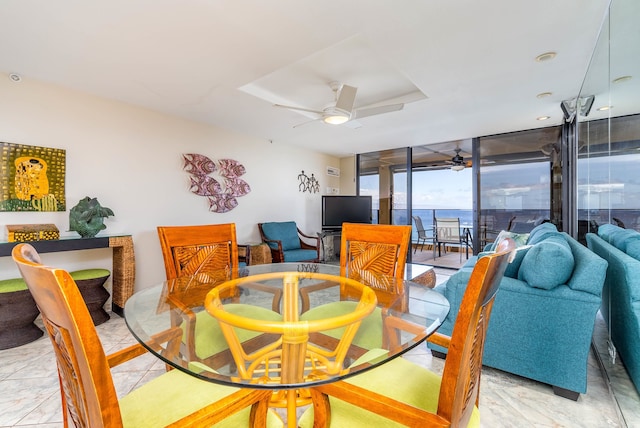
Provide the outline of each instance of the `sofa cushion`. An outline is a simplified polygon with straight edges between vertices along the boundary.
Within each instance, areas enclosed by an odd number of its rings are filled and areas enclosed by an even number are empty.
[[[611,235],[610,243],[617,248],[624,252],[627,252],[628,245],[632,242],[640,241],[640,233],[634,230],[630,229],[621,229]]]
[[[300,249],[300,240],[298,235],[296,223],[293,220],[288,222],[274,222],[264,223],[262,226],[263,232],[266,238],[270,240],[281,240],[283,251],[286,251],[296,249]]]
[[[505,270],[504,276],[517,279],[520,267],[525,256],[528,252],[533,246],[529,245],[525,245],[517,248],[516,249],[513,256],[513,260],[508,264]]]
[[[316,250],[302,249],[293,250],[283,251],[284,257],[284,262],[295,262],[310,261],[318,259],[318,254]]]
[[[640,240],[635,240],[637,241],[629,242],[626,248],[627,255],[634,258],[635,259],[640,261]]]
[[[558,236],[551,236],[540,242],[532,246],[525,254],[518,273],[518,279],[525,281],[532,287],[545,289],[549,290],[567,282],[571,276],[575,265],[573,254],[569,245],[566,241],[563,236],[556,232]]]
[[[612,234],[617,232],[623,229],[613,224],[603,224],[598,227],[598,229],[597,234],[604,240],[609,243],[611,242],[610,240]]]
[[[535,227],[529,234],[526,244],[531,245],[536,244],[546,239],[547,237],[555,235],[559,233],[555,225],[551,223],[544,223]]]
[[[507,266],[505,270],[504,275],[505,276],[517,279],[518,275],[519,269],[526,253],[533,246],[529,245],[522,245],[524,246],[517,247],[514,253],[513,259]],[[481,258],[488,255],[495,254],[495,251],[484,251],[479,253],[478,254],[477,259]]]

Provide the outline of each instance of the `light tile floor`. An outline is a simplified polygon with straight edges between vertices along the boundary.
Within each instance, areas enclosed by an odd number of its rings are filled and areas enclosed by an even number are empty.
[[[609,392],[608,376],[603,376],[596,358],[592,355],[589,360],[588,393],[581,395],[577,403],[554,395],[549,386],[488,368],[483,369],[480,404],[482,427],[486,428],[515,427],[611,427],[640,426],[638,417],[639,405],[623,393],[614,400]],[[62,427],[59,388],[51,345],[48,338],[44,337],[34,342],[17,348],[0,351],[0,427],[29,427],[54,428]],[[124,395],[137,386],[164,372],[164,365],[149,354],[113,369],[114,380],[119,395]],[[110,353],[134,342],[122,318],[112,314],[111,320],[99,326],[98,330],[106,352]],[[442,371],[443,361],[432,357],[426,346],[421,346],[405,357],[435,371]],[[631,412],[619,418],[618,403],[629,399]],[[445,269],[436,269],[438,284],[455,271]]]

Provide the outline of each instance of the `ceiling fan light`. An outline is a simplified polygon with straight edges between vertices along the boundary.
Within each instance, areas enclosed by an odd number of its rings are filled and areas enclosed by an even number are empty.
[[[349,117],[345,115],[336,114],[332,114],[324,117],[323,120],[325,123],[335,125],[339,125],[344,123],[348,121]]]
[[[460,171],[466,168],[465,167],[464,165],[453,165],[452,167],[451,165],[451,170],[456,171]]]

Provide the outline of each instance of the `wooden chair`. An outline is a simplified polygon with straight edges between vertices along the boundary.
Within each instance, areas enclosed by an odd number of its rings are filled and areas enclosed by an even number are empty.
[[[436,257],[436,246],[437,248],[438,256],[441,256],[442,247],[444,247],[446,254],[446,245],[454,245],[458,247],[460,258],[460,263],[462,260],[462,249],[465,248],[467,259],[468,255],[469,244],[466,237],[461,230],[459,218],[434,218],[434,245],[433,249],[434,255],[434,260]]]
[[[210,359],[217,357],[218,353],[227,349],[227,344],[215,320],[203,310],[197,312],[196,308],[201,307],[206,294],[214,285],[239,276],[238,265],[238,252],[235,223],[222,224],[179,226],[161,226],[157,227],[165,266],[167,280],[175,280],[168,283],[168,301],[180,310],[183,318],[182,323],[175,319],[175,324],[184,330],[183,351],[191,361],[201,361],[214,368],[218,364]],[[274,296],[273,311],[258,309],[266,319],[282,319],[277,312],[281,295],[280,290],[273,290]],[[229,295],[223,297],[233,299],[237,297]]]
[[[278,222],[258,223],[258,226],[262,241],[266,243],[270,248],[272,253],[272,259],[274,263],[287,262],[319,262],[320,258],[320,241],[319,237],[315,237],[304,234],[297,226],[295,222],[290,221],[288,222]]]
[[[380,426],[391,427],[399,426],[426,427],[456,427],[479,426],[479,414],[477,409],[484,342],[492,307],[498,287],[515,245],[514,241],[507,237],[499,246],[496,253],[480,258],[476,264],[470,278],[451,337],[436,332],[427,340],[449,348],[442,376],[436,374],[403,358],[398,358],[379,367],[345,380],[312,388],[313,407],[305,412],[299,422],[301,428],[334,426],[351,428]],[[423,327],[401,322],[394,317],[399,329],[420,332]]]
[[[398,296],[405,295],[402,281],[390,283],[385,279],[392,277],[403,280],[407,255],[410,243],[411,226],[349,223],[344,223],[341,235],[340,269],[341,275],[360,281],[374,288],[379,302],[385,305],[396,304]],[[315,287],[306,287],[301,290],[302,310],[304,314],[309,308],[309,293],[322,289],[322,284]],[[342,294],[342,298],[347,298],[348,294],[346,290]],[[406,302],[403,301],[401,310],[405,310]]]
[[[223,426],[235,427],[239,425],[283,426],[277,416],[268,411],[269,391],[232,388],[203,381],[177,370],[172,370],[138,388],[122,398],[118,399],[111,374],[109,369],[147,351],[142,345],[134,345],[108,356],[104,352],[90,314],[76,285],[68,272],[42,265],[39,256],[33,247],[27,244],[18,244],[13,250],[12,255],[41,312],[43,322],[55,351],[64,413],[64,426],[109,427],[174,426],[178,427],[211,425],[220,421]],[[167,342],[176,344],[168,347],[177,353],[182,333],[178,330],[170,329],[155,339],[160,343]]]
[[[408,304],[408,295],[404,289],[404,275],[411,234],[411,225],[388,225],[344,223],[342,228],[340,262],[341,275],[359,281],[373,289],[380,305],[402,311],[406,311]],[[309,310],[310,294],[327,286],[319,285],[301,289],[302,318],[306,320],[315,320],[346,313],[352,311],[354,303],[348,299],[358,298],[347,288],[341,289],[340,294],[343,301],[326,304]],[[382,312],[379,308],[363,322],[353,342],[365,349],[378,348],[382,346]],[[343,333],[340,329],[328,334],[336,339]]]
[[[305,379],[310,376],[316,379],[345,372],[349,369],[344,366],[344,361],[352,341],[363,319],[370,315],[376,307],[377,300],[373,290],[352,279],[317,273],[295,273],[280,272],[254,275],[225,282],[208,292],[205,304],[207,311],[218,321],[228,343],[236,365],[238,377],[255,383],[296,384],[304,383]],[[299,277],[329,281],[339,280],[341,289],[348,288],[359,297],[351,312],[324,319],[307,321],[299,319],[299,296],[298,285]],[[283,280],[284,298],[283,308],[284,318],[280,321],[267,321],[251,316],[251,318],[228,311],[220,298],[221,294],[237,292],[238,288],[254,282],[278,279]],[[310,397],[307,390],[289,389],[271,397],[271,405],[275,407],[287,407],[288,426],[296,427],[296,409],[300,406],[310,404]],[[249,330],[260,334],[271,335],[272,339],[262,348],[252,352],[245,346],[239,332]],[[309,342],[309,336],[335,329],[341,329],[343,333],[335,345],[330,347],[318,346]]]
[[[398,288],[403,282],[394,282],[391,288],[387,287],[384,281],[384,277],[394,277],[400,280],[404,279],[407,254],[410,246],[411,226],[407,225],[391,225],[344,223],[342,228],[340,261],[341,275],[363,282],[373,288],[380,303],[386,306],[396,302],[399,295],[407,296],[402,288]],[[402,307],[397,309],[404,311],[406,307],[406,301]]]

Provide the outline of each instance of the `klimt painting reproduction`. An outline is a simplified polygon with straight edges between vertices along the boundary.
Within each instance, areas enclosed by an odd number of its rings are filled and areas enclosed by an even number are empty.
[[[65,182],[66,154],[65,150],[59,149],[0,142],[0,211],[66,211],[65,188]]]

